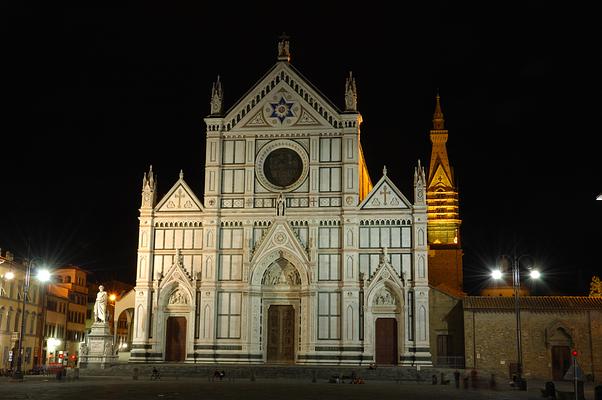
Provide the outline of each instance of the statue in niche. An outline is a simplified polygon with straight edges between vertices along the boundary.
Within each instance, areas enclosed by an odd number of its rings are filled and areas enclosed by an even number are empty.
[[[168,304],[188,304],[187,297],[183,294],[181,290],[177,289],[170,296]]]
[[[378,305],[395,305],[395,299],[390,292],[386,289],[382,289],[377,295],[375,299],[375,304]]]
[[[284,197],[282,193],[280,193],[278,197],[276,202],[277,204],[277,216],[284,216],[284,208],[285,206]]]

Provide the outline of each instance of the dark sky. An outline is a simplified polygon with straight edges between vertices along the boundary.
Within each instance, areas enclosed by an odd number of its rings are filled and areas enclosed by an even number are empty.
[[[276,62],[276,38],[285,30],[291,37],[292,63],[336,104],[342,107],[345,77],[350,69],[357,78],[359,109],[363,116],[362,143],[373,181],[380,179],[383,163],[405,196],[411,197],[413,168],[419,158],[427,165],[430,155],[429,132],[437,87],[440,92],[449,135],[448,150],[459,183],[466,286],[473,294],[497,256],[516,247],[519,254],[529,254],[544,269],[546,279],[536,292],[585,294],[592,274],[601,272],[602,202],[594,199],[602,190],[600,144],[602,50],[600,25],[595,12],[566,3],[558,6],[541,1],[454,4],[459,2],[421,2],[421,8],[388,9],[389,2],[323,4],[266,1],[242,7],[234,3],[208,7],[205,2],[114,7],[5,9],[3,22],[2,127],[1,145],[0,246],[24,257],[29,252],[55,265],[71,263],[94,272],[97,279],[115,278],[134,282],[138,215],[142,174],[151,163],[158,176],[160,196],[170,189],[182,168],[187,182],[202,198],[204,154],[204,116],[208,114],[211,82],[221,74],[228,108]]]

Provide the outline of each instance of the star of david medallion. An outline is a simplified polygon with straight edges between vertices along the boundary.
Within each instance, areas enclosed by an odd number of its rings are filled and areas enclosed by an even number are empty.
[[[289,102],[282,96],[278,103],[270,103],[272,110],[270,117],[278,119],[282,124],[286,118],[290,117],[294,117],[292,109],[294,102]]]

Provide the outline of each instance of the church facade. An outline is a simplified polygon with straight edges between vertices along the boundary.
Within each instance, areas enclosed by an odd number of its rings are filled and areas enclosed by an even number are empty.
[[[140,212],[134,328],[130,362],[349,364],[430,365],[429,317],[427,185],[424,169],[418,164],[414,171],[414,190],[411,196],[401,192],[385,172],[374,185],[368,174],[360,141],[361,114],[357,110],[357,93],[353,76],[347,77],[343,111],[327,99],[291,65],[288,39],[279,41],[277,62],[260,81],[226,112],[223,108],[223,93],[219,79],[214,83],[206,126],[205,182],[202,200],[188,186],[182,173],[169,192],[158,200],[153,170],[144,175]]]

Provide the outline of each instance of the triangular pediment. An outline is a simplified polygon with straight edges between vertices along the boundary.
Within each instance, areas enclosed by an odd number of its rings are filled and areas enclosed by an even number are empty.
[[[374,186],[360,205],[360,209],[406,209],[411,208],[411,203],[401,192],[387,176],[388,175],[384,175]]]
[[[199,199],[195,196],[193,192],[181,176],[171,189],[156,206],[154,210],[161,212],[172,212],[176,211],[180,212],[203,211],[202,205]]]
[[[285,62],[279,62],[225,114],[224,120],[226,131],[250,130],[283,129],[331,128],[341,126],[340,111],[335,105],[322,94],[304,77],[291,65]]]
[[[183,263],[183,258],[180,253],[179,249],[178,249],[174,258],[174,263],[169,267],[168,267],[161,279],[163,286],[171,282],[175,281],[189,284],[193,279],[191,272],[187,271]]]
[[[376,286],[382,281],[387,281],[391,284],[395,285],[399,287],[403,287],[404,283],[388,260],[386,260],[386,255],[381,255],[381,260],[377,268],[367,280],[368,284],[368,290]]]
[[[286,219],[282,217],[276,217],[275,221],[274,221],[254,250],[252,256],[251,261],[254,262],[261,259],[264,255],[270,254],[277,250],[285,251],[286,253],[293,254],[300,260],[305,262],[309,262],[307,251],[303,246]]]
[[[450,178],[442,164],[438,164],[429,186],[436,186],[453,187]]]

